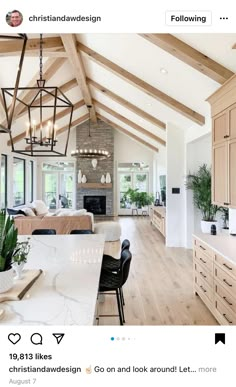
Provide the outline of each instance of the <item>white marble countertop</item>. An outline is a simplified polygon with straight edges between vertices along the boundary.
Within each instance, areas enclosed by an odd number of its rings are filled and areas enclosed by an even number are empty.
[[[0,308],[4,310],[4,316],[0,321],[0,325],[93,325],[95,313],[102,258],[104,247],[104,235],[40,235],[30,236],[31,249],[24,269],[42,269],[43,273],[28,291],[22,300],[18,301],[10,301],[1,303]],[[27,236],[20,236],[20,240],[25,240]]]
[[[198,238],[206,244],[216,252],[230,261],[234,264],[236,264],[236,236],[233,236],[221,233],[214,235],[202,233],[194,233],[193,236],[194,237]]]

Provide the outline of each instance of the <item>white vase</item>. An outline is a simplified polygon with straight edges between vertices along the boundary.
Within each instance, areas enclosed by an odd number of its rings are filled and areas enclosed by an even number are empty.
[[[83,175],[82,178],[82,182],[83,184],[86,183],[87,179],[85,175]]]
[[[12,269],[2,272],[0,272],[0,293],[2,293],[6,292],[12,288],[13,286],[13,268],[10,268]]]
[[[22,279],[22,272],[25,264],[26,263],[22,262],[19,264],[16,262],[15,261],[12,265],[13,269],[15,273],[15,277],[14,278],[18,280]]]
[[[111,178],[110,173],[107,173],[106,176],[106,183],[111,183]]]
[[[101,178],[101,182],[103,185],[106,181],[105,176],[103,174]]]
[[[82,181],[82,174],[81,170],[79,170],[78,175],[78,183],[81,183]]]
[[[202,219],[201,224],[201,231],[204,233],[209,233],[210,235],[211,231],[211,226],[214,225],[216,226],[216,230],[218,234],[219,232],[219,225],[218,221],[203,221]]]

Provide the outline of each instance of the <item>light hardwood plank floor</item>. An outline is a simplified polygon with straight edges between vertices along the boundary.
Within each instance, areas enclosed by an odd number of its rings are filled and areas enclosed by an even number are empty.
[[[193,270],[192,257],[192,251],[182,248],[166,248],[163,237],[150,223],[149,217],[134,217],[120,217],[117,219],[121,225],[122,231],[121,241],[126,238],[130,240],[131,246],[132,258],[129,277],[123,288],[125,299],[125,311],[126,325],[219,325],[215,319],[198,296],[194,295],[193,290],[193,281],[192,274]],[[103,302],[99,302],[98,309],[100,314],[117,314],[116,296],[106,295]],[[106,242],[105,252],[114,256],[119,257],[120,249],[120,242]],[[119,325],[119,320],[115,317],[103,317],[99,319],[99,325]]]

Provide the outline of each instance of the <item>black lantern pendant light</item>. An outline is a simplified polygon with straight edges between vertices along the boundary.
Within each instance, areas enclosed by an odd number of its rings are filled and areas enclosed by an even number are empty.
[[[15,140],[10,130],[10,138],[13,152],[19,153],[32,156],[51,157],[66,156],[72,119],[73,109],[73,105],[61,90],[56,86],[49,87],[45,86],[45,79],[43,79],[43,41],[42,34],[40,34],[39,70],[39,78],[35,87],[18,87],[17,92],[12,88],[4,88],[3,91],[4,102],[6,107],[7,120],[9,121],[7,103],[7,98],[12,97],[16,94],[16,101],[22,105],[22,110],[28,118],[24,128],[22,128],[25,133],[25,145],[24,149],[16,149]],[[65,117],[63,123],[63,128],[59,130],[58,119]],[[24,92],[24,95],[31,95],[27,100],[21,97],[21,92]],[[59,141],[57,135],[64,132],[63,139]],[[58,143],[60,146],[60,150],[57,149]]]

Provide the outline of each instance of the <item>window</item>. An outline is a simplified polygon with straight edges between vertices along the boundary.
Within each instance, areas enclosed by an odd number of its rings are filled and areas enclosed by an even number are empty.
[[[1,155],[1,209],[6,208],[7,204],[7,156],[5,155]]]
[[[32,202],[34,198],[34,193],[33,189],[34,183],[34,163],[33,161],[29,161],[29,198],[30,202]]]
[[[25,160],[15,157],[13,159],[13,206],[17,206],[25,204]]]

